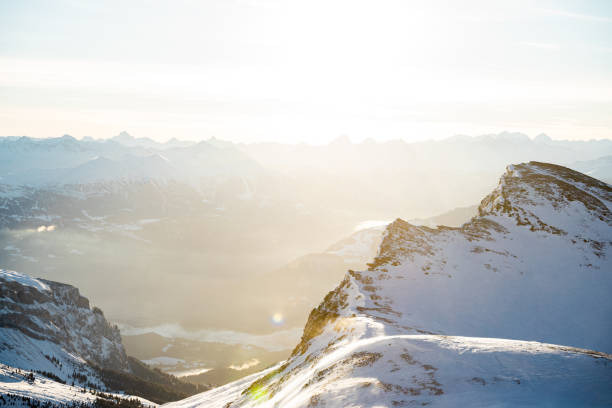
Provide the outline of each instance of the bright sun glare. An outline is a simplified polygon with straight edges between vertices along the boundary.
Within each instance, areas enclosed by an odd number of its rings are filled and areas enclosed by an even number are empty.
[[[610,83],[610,25],[606,19],[538,8],[526,0],[499,2],[472,0],[465,2],[432,1],[428,2],[343,0],[299,2],[275,0],[208,1],[176,1],[171,8],[131,4],[98,2],[56,2],[54,7],[34,7],[14,1],[0,5],[0,38],[7,38],[0,53],[0,87],[4,91],[0,106],[0,134],[37,136],[62,135],[108,137],[121,129],[163,141],[175,134],[195,140],[210,136],[237,141],[328,142],[344,132],[359,140],[371,137],[382,139],[404,138],[413,140],[492,132],[507,128],[528,133],[545,132],[559,138],[607,138],[609,104],[612,99]],[[105,15],[113,15],[114,30],[106,29]],[[38,30],[25,34],[31,20],[39,23]],[[568,37],[567,26],[572,23],[572,37]]]

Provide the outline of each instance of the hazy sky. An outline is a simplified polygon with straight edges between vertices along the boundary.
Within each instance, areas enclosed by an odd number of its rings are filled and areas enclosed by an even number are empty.
[[[67,0],[0,0],[0,135],[58,136],[67,133],[77,136],[110,137],[125,129],[132,134],[162,140],[170,138],[203,139],[213,136],[236,141],[278,141],[323,143],[345,133],[356,141],[366,138],[415,140],[510,130],[532,134],[545,132],[554,138],[586,139],[612,137],[612,1],[514,1],[304,0],[93,1]]]

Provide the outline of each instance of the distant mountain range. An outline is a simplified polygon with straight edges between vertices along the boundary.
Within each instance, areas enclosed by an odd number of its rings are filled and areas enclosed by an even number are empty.
[[[592,177],[600,179],[606,181],[611,184],[612,180],[612,155],[608,155],[592,160],[578,161],[572,164],[572,168],[576,170],[584,173]]]
[[[173,140],[161,144],[147,138],[135,138],[124,132],[114,138],[98,140],[88,138],[79,140],[67,135],[58,138],[38,139],[23,137],[0,137],[0,226],[15,228],[47,219],[69,224],[77,216],[61,209],[72,208],[100,217],[110,215],[95,209],[97,200],[112,201],[112,194],[125,195],[153,184],[155,190],[182,190],[180,198],[164,198],[171,206],[189,196],[189,210],[207,211],[210,215],[239,203],[252,209],[280,205],[283,209],[305,214],[323,210],[357,219],[402,215],[409,218],[428,217],[460,207],[471,206],[494,185],[495,175],[502,171],[505,163],[538,160],[563,164],[605,180],[612,179],[612,167],[608,163],[612,153],[612,141],[555,141],[542,134],[532,139],[520,133],[503,133],[476,137],[456,136],[445,140],[414,143],[395,141],[382,143],[368,142],[353,144],[348,141],[322,146],[268,144],[234,144],[214,139],[198,143]],[[155,218],[163,217],[168,210],[164,207],[155,211]],[[130,199],[135,207],[142,204],[133,195]],[[376,200],[377,194],[385,191],[385,200]],[[140,199],[149,202],[157,200],[146,195]],[[418,194],[418,201],[408,198]]]

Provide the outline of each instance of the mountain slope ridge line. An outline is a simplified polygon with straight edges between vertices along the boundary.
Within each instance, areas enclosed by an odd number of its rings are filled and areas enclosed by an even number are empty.
[[[605,406],[612,403],[612,394],[606,385],[612,381],[610,323],[612,279],[609,252],[612,245],[612,220],[609,197],[612,189],[609,185],[563,167],[544,163],[532,162],[509,166],[496,189],[482,200],[478,215],[460,228],[419,228],[399,219],[388,225],[378,255],[365,272],[349,271],[339,285],[310,314],[302,339],[288,360],[247,387],[236,391],[234,400],[222,407],[280,406],[285,407],[407,406],[426,404],[435,406],[486,405],[506,401],[500,406],[527,406],[535,400],[559,406]],[[216,407],[213,401],[202,406]]]

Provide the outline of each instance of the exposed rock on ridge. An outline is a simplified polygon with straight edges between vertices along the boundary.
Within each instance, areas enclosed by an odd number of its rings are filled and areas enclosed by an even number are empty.
[[[128,359],[122,344],[119,329],[108,322],[99,308],[90,308],[88,299],[82,296],[77,288],[66,284],[40,279],[35,281],[42,282],[46,287],[46,291],[11,279],[0,269],[0,331],[8,329],[17,330],[31,338],[56,344],[70,353],[86,361],[90,361],[101,367],[122,371],[129,371]],[[8,334],[0,344],[2,348],[17,346],[10,343]]]

